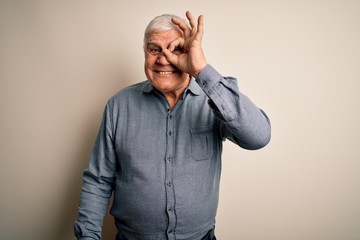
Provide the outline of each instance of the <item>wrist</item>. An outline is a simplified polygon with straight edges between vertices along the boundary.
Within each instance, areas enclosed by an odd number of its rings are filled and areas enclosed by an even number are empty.
[[[199,75],[202,70],[206,67],[207,63],[205,60],[205,62],[198,66],[201,66],[197,68],[199,70],[195,70],[192,74],[191,72],[191,76],[195,78],[195,79],[198,78]]]

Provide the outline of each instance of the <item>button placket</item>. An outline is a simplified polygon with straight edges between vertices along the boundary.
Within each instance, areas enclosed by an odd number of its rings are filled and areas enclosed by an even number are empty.
[[[168,239],[175,239],[176,216],[175,205],[175,197],[173,181],[173,174],[174,146],[175,141],[174,137],[175,137],[174,127],[175,123],[174,118],[174,113],[170,109],[167,114],[167,133],[168,137],[166,139],[166,147],[167,151],[165,159],[165,181],[166,201],[166,205],[167,213],[169,221],[168,220],[167,235]]]

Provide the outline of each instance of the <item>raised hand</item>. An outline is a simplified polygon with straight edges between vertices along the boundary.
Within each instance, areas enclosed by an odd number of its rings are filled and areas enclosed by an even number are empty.
[[[196,78],[200,72],[207,64],[206,59],[203,52],[202,45],[202,39],[204,31],[204,17],[200,15],[197,22],[197,24],[194,17],[190,11],[186,11],[186,16],[190,23],[190,27],[185,23],[181,20],[177,18],[173,18],[172,21],[175,24],[183,31],[183,37],[178,38],[173,41],[169,44],[168,49],[164,49],[163,51],[167,60],[178,68],[182,71],[187,73]],[[183,49],[179,54],[172,53],[177,49]]]

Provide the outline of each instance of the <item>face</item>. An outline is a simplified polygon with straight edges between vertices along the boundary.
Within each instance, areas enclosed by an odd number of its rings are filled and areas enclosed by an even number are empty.
[[[145,44],[145,73],[150,83],[157,89],[164,94],[181,94],[185,90],[188,85],[190,81],[190,76],[186,73],[183,72],[169,62],[168,62],[166,58],[162,52],[162,49],[166,49],[168,47],[169,43],[181,36],[179,32],[175,30],[167,30],[169,31],[153,33],[149,34],[146,40]]]

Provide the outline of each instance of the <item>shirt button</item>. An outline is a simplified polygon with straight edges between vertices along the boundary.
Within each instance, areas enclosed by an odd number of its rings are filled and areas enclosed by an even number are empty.
[[[171,181],[167,182],[167,186],[170,187],[171,187],[171,182],[169,182]]]
[[[167,160],[170,161],[171,161],[171,156],[169,156],[171,155],[167,156]]]
[[[169,136],[173,135],[172,134],[171,130],[170,132],[169,130]]]
[[[171,115],[169,115],[169,119],[172,119],[174,117]]]

